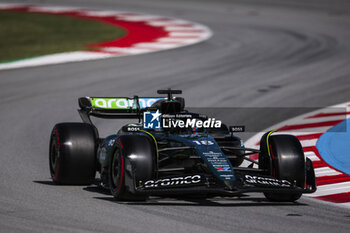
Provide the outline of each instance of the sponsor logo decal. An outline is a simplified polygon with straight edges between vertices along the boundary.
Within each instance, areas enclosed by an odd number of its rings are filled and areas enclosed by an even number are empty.
[[[163,129],[178,128],[190,128],[194,129],[201,128],[221,128],[222,121],[213,118],[209,118],[205,120],[194,118],[189,114],[176,114],[172,115],[159,113],[158,109],[157,112],[144,112],[144,128],[146,129],[165,128]],[[193,141],[198,144],[203,142],[197,141]],[[156,119],[156,124],[152,124]],[[150,113],[152,116],[152,118],[149,118]]]
[[[222,179],[227,180],[231,180],[234,178],[233,171],[229,162],[225,155],[219,152],[207,151],[209,152],[204,152],[202,153],[207,161],[209,165],[211,165]]]
[[[152,112],[148,111],[143,113],[143,127],[146,129],[160,129],[161,127],[161,114],[158,109],[156,112]]]
[[[230,126],[229,128],[230,132],[245,132],[245,126]]]
[[[91,103],[92,107],[98,108],[109,109],[128,109],[133,108],[131,109],[136,109],[136,104],[134,100],[135,99],[125,98],[91,98]],[[139,104],[141,109],[143,109],[147,107],[150,107],[153,103],[162,98],[139,98]]]
[[[139,127],[134,127],[130,126],[128,127],[127,127],[125,131],[128,132],[136,132],[141,130],[141,128]]]
[[[221,122],[220,120],[216,120],[215,118],[208,118],[208,119],[204,121],[197,119],[191,118],[182,119],[172,118],[174,119],[169,118],[167,119],[163,118],[163,128],[220,128],[222,123]]]
[[[224,174],[219,176],[222,177],[226,180],[230,180],[235,176],[231,175],[228,175]]]
[[[200,182],[201,180],[201,176],[199,175],[188,175],[190,176],[179,177],[167,178],[155,180],[149,180],[144,183],[144,187],[147,188],[166,187],[180,185],[187,185],[196,184]]]
[[[217,153],[210,151],[208,152],[204,152],[203,155],[206,156],[208,162],[214,166],[218,171],[231,171],[230,166],[225,156],[221,153]]]
[[[291,187],[292,185],[289,181],[285,180],[280,180],[273,178],[257,176],[249,175],[245,175],[245,182],[250,184],[259,185],[269,186],[286,187]]]
[[[230,167],[215,167],[217,170],[222,171],[229,171],[230,169]]]
[[[129,124],[125,126],[123,126],[122,130],[126,132],[137,132],[141,130],[142,128],[142,126],[138,124]]]
[[[198,145],[214,145],[214,142],[209,140],[200,140],[202,141],[196,140],[194,140],[192,141]]]

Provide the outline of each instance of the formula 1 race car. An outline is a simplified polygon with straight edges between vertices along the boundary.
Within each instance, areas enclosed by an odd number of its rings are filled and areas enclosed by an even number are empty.
[[[57,184],[82,185],[92,184],[95,180],[96,171],[100,173],[100,182],[103,187],[109,189],[114,197],[119,200],[144,200],[149,196],[200,195],[213,196],[236,196],[249,192],[262,192],[269,201],[294,201],[300,198],[303,193],[311,193],[316,191],[315,173],[312,163],[308,158],[305,159],[301,144],[295,136],[278,134],[272,135],[274,131],[267,132],[260,140],[260,150],[246,148],[243,144],[241,139],[234,135],[238,127],[228,127],[219,121],[197,113],[192,113],[186,110],[184,98],[172,96],[183,92],[181,90],[158,90],[158,93],[167,97],[85,97],[79,98],[79,113],[84,123],[60,123],[55,125],[52,131],[50,142],[49,163],[52,180]],[[100,138],[98,130],[90,119],[91,116],[101,118],[124,119],[137,119],[136,123],[128,124],[122,127],[116,133],[105,138]],[[253,154],[259,154],[258,161],[252,160],[249,156]],[[246,167],[240,166],[244,160],[249,161],[250,165]]]

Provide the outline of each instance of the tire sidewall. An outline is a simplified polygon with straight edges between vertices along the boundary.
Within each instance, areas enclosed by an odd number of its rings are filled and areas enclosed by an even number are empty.
[[[50,174],[54,183],[68,185],[81,185],[90,184],[94,181],[96,170],[96,146],[97,140],[94,128],[90,125],[85,123],[58,123],[53,129],[51,133],[49,153],[49,162]],[[54,151],[57,155],[57,159],[55,164],[52,163],[52,154]]]
[[[59,172],[60,156],[59,143],[58,130],[55,125],[52,131],[50,139],[49,158],[49,162],[50,174],[53,181],[55,183],[59,184]],[[53,160],[52,162],[54,155],[56,157],[56,161],[53,165]],[[55,155],[52,154],[55,153]]]
[[[125,176],[124,172],[125,166],[125,159],[123,155],[123,150],[122,150],[120,145],[119,140],[116,140],[114,151],[110,160],[109,167],[109,178],[110,188],[112,195],[118,199],[122,199],[125,188],[124,184]],[[114,169],[115,161],[118,161],[118,172],[117,177],[112,177],[116,175],[115,174]],[[117,182],[114,181],[116,180]]]

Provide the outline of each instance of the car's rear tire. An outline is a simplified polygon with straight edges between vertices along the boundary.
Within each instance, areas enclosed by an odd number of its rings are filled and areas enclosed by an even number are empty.
[[[143,183],[148,180],[153,179],[155,175],[156,153],[154,142],[147,136],[143,135],[122,135],[116,140],[114,152],[110,161],[109,170],[109,180],[111,193],[117,200],[128,201],[128,200],[135,201],[142,201],[146,199],[147,195],[138,193],[133,190],[135,184]],[[125,179],[129,180],[128,185]],[[130,168],[127,170],[126,170],[128,166]]]
[[[271,175],[279,179],[287,180],[298,187],[304,188],[305,180],[305,159],[303,150],[301,145],[299,141],[295,136],[291,135],[275,135],[268,137],[268,133],[262,137],[260,144],[261,146],[261,152],[259,155],[259,168],[268,170],[267,175]],[[288,193],[264,193],[265,197],[270,201],[287,202],[293,202],[297,200],[301,197],[301,193],[294,194]],[[270,156],[268,152],[268,151],[270,151]]]
[[[52,179],[56,184],[71,185],[85,185],[90,184],[94,181],[96,170],[96,136],[95,129],[91,125],[84,123],[59,123],[53,128],[50,141],[49,164]]]

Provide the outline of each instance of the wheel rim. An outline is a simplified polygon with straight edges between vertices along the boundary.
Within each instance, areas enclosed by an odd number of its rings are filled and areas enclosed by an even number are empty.
[[[119,154],[118,149],[113,157],[112,166],[112,177],[113,183],[115,187],[118,187],[119,183],[120,175],[119,171],[120,171]]]

